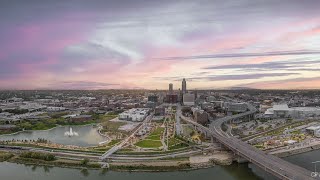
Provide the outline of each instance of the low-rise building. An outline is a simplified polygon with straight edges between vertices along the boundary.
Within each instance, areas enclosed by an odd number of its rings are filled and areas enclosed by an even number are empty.
[[[195,104],[195,95],[190,93],[187,93],[183,94],[183,105],[188,106],[194,106]]]
[[[155,116],[164,116],[165,114],[165,108],[163,107],[156,107],[155,110]]]
[[[320,115],[320,108],[316,107],[293,107],[289,108],[287,104],[281,104],[279,105],[275,105],[271,108],[267,109],[267,111],[263,114],[266,116],[274,118],[302,118],[315,117],[319,117]]]
[[[203,125],[207,125],[208,123],[209,118],[208,113],[203,110],[196,110],[194,113],[194,118],[196,122]]]
[[[64,107],[47,107],[47,111],[51,112],[55,112],[64,111],[67,109]]]
[[[235,112],[239,113],[247,111],[248,107],[246,103],[227,103],[225,106],[228,112]]]
[[[150,109],[148,108],[134,108],[123,112],[118,115],[119,120],[136,121],[142,121],[146,118],[149,113]]]
[[[149,95],[148,97],[148,101],[151,102],[157,103],[158,101],[158,96],[154,95]]]

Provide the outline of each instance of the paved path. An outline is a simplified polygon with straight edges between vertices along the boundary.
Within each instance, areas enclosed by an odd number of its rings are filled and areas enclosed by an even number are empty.
[[[119,150],[127,143],[133,138],[134,138],[135,134],[141,130],[141,128],[143,128],[146,124],[150,122],[154,114],[152,113],[148,116],[147,116],[145,120],[139,125],[138,126],[136,130],[129,136],[123,140],[120,144],[114,146],[106,152],[99,158],[102,160],[103,160],[107,158],[114,153]]]

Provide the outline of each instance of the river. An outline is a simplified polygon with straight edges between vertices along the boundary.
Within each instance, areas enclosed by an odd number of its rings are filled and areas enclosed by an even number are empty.
[[[235,179],[252,180],[259,179],[250,169],[246,164],[227,166],[223,167],[219,166],[207,169],[203,169],[192,171],[160,172],[157,173],[153,172],[117,172],[113,171],[93,170],[85,170],[62,168],[54,167],[32,166],[28,166],[19,164],[4,162],[0,164],[0,179],[7,180],[63,180],[61,179],[70,180],[79,180],[84,179],[89,180],[100,180],[104,179],[119,180],[146,180],[150,179],[155,180],[193,180],[198,179],[205,180],[220,179],[226,180],[224,179],[237,180]]]
[[[6,162],[2,162],[0,165],[0,179],[7,180],[60,180],[64,179],[69,180],[100,180],[104,179],[119,180],[145,180],[149,179],[156,180],[197,180],[195,179],[208,180],[216,179],[219,180],[242,180],[271,179],[276,179],[254,165],[245,163],[243,164],[239,164],[235,163],[229,166],[216,166],[211,168],[189,171],[161,172],[121,172],[97,170],[85,170],[53,167],[35,166],[31,165],[31,166]],[[285,158],[287,160],[291,162],[313,171],[313,166],[311,162],[318,160],[320,160],[320,150],[305,153]]]

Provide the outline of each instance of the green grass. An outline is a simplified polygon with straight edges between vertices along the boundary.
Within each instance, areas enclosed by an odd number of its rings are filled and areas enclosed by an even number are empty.
[[[153,136],[149,136],[145,139],[148,140],[160,140],[160,137],[162,136],[158,135],[151,135]]]
[[[173,137],[174,138],[170,138],[169,141],[168,146],[169,150],[172,150],[184,148],[189,146],[188,144],[181,140],[177,138]]]
[[[162,134],[163,134],[164,129],[163,127],[159,127],[157,128],[148,136],[144,140],[140,141],[134,145],[141,147],[142,148],[158,148],[162,146],[161,139]]]
[[[174,150],[164,151],[166,152],[159,150],[155,149],[151,151],[146,151],[138,152],[130,150],[122,149],[121,150],[116,152],[115,154],[120,154],[124,155],[122,154],[131,155],[156,155],[154,154],[161,155],[166,155],[172,153],[184,151],[187,151],[191,149],[190,147],[184,147],[186,148],[172,149]]]
[[[142,148],[158,148],[162,146],[162,145],[161,141],[147,140],[143,140],[141,141],[140,141],[134,145],[141,147]]]
[[[108,143],[108,146],[113,146],[121,141],[122,140],[116,139],[117,140],[114,139],[112,140]]]
[[[13,157],[14,155],[8,152],[0,151],[0,162],[6,161],[7,160]]]
[[[153,131],[149,136],[159,135],[163,135],[162,134],[164,130],[164,128],[163,127],[159,127]]]
[[[47,150],[62,151],[70,151],[77,152],[90,153],[94,153],[103,154],[103,152],[99,151],[94,151],[94,148],[88,150],[72,149],[56,148],[45,147],[33,144],[29,144],[17,143],[13,143],[15,144],[10,144],[8,145],[16,146],[27,147],[42,148]]]
[[[95,162],[90,162],[86,164],[82,164],[81,161],[77,160],[59,159],[52,161],[47,161],[39,159],[35,159],[18,157],[14,157],[9,160],[11,162],[22,164],[30,165],[51,166],[63,167],[78,168],[92,168],[97,169],[101,167],[101,165]]]

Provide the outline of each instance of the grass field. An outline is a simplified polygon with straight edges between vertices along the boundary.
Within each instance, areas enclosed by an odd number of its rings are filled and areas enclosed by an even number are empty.
[[[173,150],[183,148],[190,146],[189,145],[185,143],[181,140],[174,137],[169,139],[168,148],[169,150]]]
[[[162,144],[160,140],[159,141],[155,140],[146,140],[148,139],[140,141],[137,143],[136,142],[136,146],[138,146],[142,148],[158,148],[162,146]]]
[[[160,140],[161,135],[159,134],[160,135],[155,135],[149,136],[145,139],[152,140]]]
[[[162,146],[161,139],[162,134],[163,134],[164,129],[163,127],[159,127],[157,128],[148,136],[143,140],[138,142],[134,145],[138,146],[142,148],[158,148]]]
[[[153,131],[150,135],[150,136],[154,135],[158,135],[163,133],[164,129],[163,127],[159,127]]]

